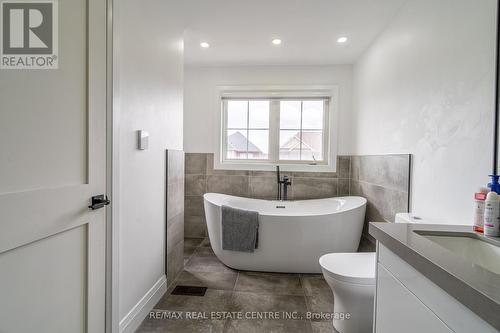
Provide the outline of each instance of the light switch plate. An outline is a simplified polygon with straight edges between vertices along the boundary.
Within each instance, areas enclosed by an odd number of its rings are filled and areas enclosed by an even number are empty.
[[[149,148],[149,134],[148,132],[143,130],[139,130],[138,132],[137,130],[138,136],[138,149],[141,150],[145,150]]]

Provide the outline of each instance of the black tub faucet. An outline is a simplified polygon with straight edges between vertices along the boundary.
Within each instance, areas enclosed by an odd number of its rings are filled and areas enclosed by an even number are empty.
[[[292,185],[291,181],[288,176],[284,175],[282,179],[280,175],[280,170],[279,166],[276,166],[277,179],[278,189],[277,199],[280,201],[284,201],[288,200],[288,186]]]

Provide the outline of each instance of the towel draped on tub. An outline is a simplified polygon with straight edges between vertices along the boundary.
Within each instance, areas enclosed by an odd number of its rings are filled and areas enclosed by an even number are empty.
[[[222,247],[223,250],[227,250],[252,253],[257,248],[258,242],[259,212],[238,209],[222,205],[221,210]]]

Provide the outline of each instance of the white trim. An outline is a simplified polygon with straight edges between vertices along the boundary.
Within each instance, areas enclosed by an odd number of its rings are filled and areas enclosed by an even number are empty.
[[[119,235],[118,229],[119,197],[119,179],[120,175],[119,160],[119,145],[120,123],[118,101],[118,90],[114,58],[114,51],[117,47],[115,35],[116,31],[114,27],[115,20],[113,0],[107,0],[107,11],[106,15],[107,33],[107,67],[106,69],[107,79],[107,163],[106,192],[111,200],[111,204],[106,210],[106,319],[106,333],[118,333],[120,329],[119,304]]]
[[[292,98],[295,97],[299,98],[304,97],[331,97],[332,88],[337,86],[315,85],[257,85],[252,85],[246,86],[217,86],[218,96],[219,102],[222,97],[239,98],[267,98],[272,97],[281,98],[288,97]]]
[[[106,333],[118,333],[120,329],[119,300],[119,202],[120,155],[119,157],[120,130],[119,91],[116,66],[114,55],[117,48],[117,32],[114,28],[118,15],[116,15],[113,0],[107,0],[107,67],[106,69],[107,75],[107,178],[106,191],[111,200],[111,204],[106,210],[106,324]]]
[[[164,274],[150,289],[140,300],[127,314],[119,323],[119,329],[120,333],[129,333],[135,332],[142,322],[147,316],[150,311],[151,311],[161,298],[167,291],[166,277]]]
[[[214,96],[214,115],[217,120],[217,126],[218,136],[216,136],[217,143],[214,146],[218,147],[214,154],[214,169],[227,170],[256,170],[265,171],[272,170],[278,165],[282,166],[282,170],[287,171],[336,172],[336,164],[338,136],[338,127],[339,87],[335,85],[296,85],[292,86],[276,85],[266,85],[264,86],[217,86]],[[291,97],[301,97],[305,98],[312,97],[316,97],[329,98],[327,117],[329,125],[326,132],[328,137],[325,137],[325,141],[328,145],[326,153],[327,163],[320,164],[316,164],[306,161],[302,163],[295,162],[288,164],[285,162],[263,161],[254,160],[246,161],[238,161],[224,160],[222,154],[224,150],[225,140],[222,129],[225,128],[225,119],[221,100],[224,98],[269,98],[270,96],[278,98]],[[270,155],[277,147],[270,147]]]

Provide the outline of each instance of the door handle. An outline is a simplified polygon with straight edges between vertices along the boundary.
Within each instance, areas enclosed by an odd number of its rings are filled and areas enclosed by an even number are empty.
[[[94,210],[102,208],[105,206],[110,204],[110,200],[108,200],[108,197],[104,195],[96,195],[98,196],[93,196],[91,199],[91,204],[92,205],[88,206],[91,210]]]

